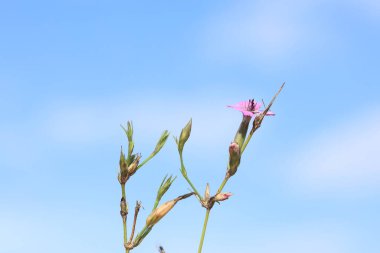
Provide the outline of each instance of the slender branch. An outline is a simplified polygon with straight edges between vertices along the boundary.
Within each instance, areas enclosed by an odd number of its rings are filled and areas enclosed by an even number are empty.
[[[203,244],[206,231],[208,222],[208,220],[211,209],[207,209],[206,211],[205,220],[204,218],[204,223],[202,231],[202,233],[198,249],[198,253],[201,253],[202,251]]]
[[[254,133],[254,132],[258,129],[254,127],[256,126],[253,126],[248,136],[241,149],[241,154],[243,153],[245,149],[252,137]]]
[[[183,173],[186,171],[183,160],[182,153],[180,153],[181,170],[181,172],[183,176],[186,180],[192,189],[196,196],[200,199],[202,199],[201,195],[199,193],[188,177],[186,173]]]
[[[169,133],[166,129],[162,134],[155,148],[151,154],[139,165],[137,169],[141,168],[144,165],[149,161],[156,155],[157,155],[165,144],[167,139],[169,135]]]
[[[221,192],[226,184],[230,177],[228,173],[226,173],[226,175],[219,188],[217,191],[216,195],[220,193],[221,193]]]
[[[129,244],[132,243],[132,242],[134,235],[136,223],[139,211],[141,207],[141,202],[137,201],[136,200],[136,205],[135,210],[133,223],[132,230],[129,241]]]
[[[282,90],[285,84],[285,82],[284,82],[279,89],[276,94],[275,94],[270,102],[263,112],[264,115],[268,112],[275,100]]]
[[[150,156],[146,158],[143,162],[139,164],[138,169],[142,167],[144,165],[154,157],[154,154],[150,154],[152,155],[148,155]]]

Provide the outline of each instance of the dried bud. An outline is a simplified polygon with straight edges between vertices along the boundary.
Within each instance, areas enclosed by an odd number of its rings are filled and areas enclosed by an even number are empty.
[[[185,194],[178,197],[174,199],[163,204],[154,210],[152,212],[148,217],[146,221],[146,227],[151,228],[173,208],[177,202],[184,199],[189,197],[194,194],[192,191],[191,193]]]
[[[208,183],[207,183],[204,196],[204,201],[208,201],[208,200],[210,197],[210,188]]]
[[[172,200],[165,203],[154,210],[148,217],[146,221],[146,226],[150,227],[153,226],[162,218],[174,207],[177,202],[176,200]]]
[[[228,192],[229,193],[220,193],[215,196],[214,200],[218,202],[221,201],[223,201],[227,199],[231,196],[232,196],[232,193]]]
[[[123,218],[123,219],[127,216],[128,212],[128,206],[126,201],[124,197],[122,197],[120,201],[120,213]]]
[[[132,163],[129,165],[128,170],[128,175],[131,176],[136,172],[139,164],[139,159],[140,161],[141,155],[139,154],[137,154],[134,159]]]
[[[263,113],[259,113],[261,114],[258,114],[255,118],[253,122],[253,129],[251,131],[253,132],[259,128],[260,128],[260,127],[265,115]]]
[[[184,145],[188,139],[190,135],[192,126],[192,119],[190,119],[190,120],[184,128],[182,129],[180,137],[178,143],[177,141],[178,147],[178,149],[181,154],[184,146]]]
[[[238,144],[234,142],[232,142],[229,147],[229,152],[230,156],[229,157],[229,163],[228,172],[229,176],[233,176],[235,174],[240,163],[240,159],[241,157],[240,152],[240,148]]]
[[[119,163],[120,171],[118,175],[118,179],[120,183],[121,184],[125,184],[128,178],[128,173],[127,162],[124,154],[122,148],[121,150]]]

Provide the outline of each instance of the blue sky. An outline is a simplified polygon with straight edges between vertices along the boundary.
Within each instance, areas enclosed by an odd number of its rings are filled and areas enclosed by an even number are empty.
[[[325,1],[93,1],[20,1],[0,3],[0,231],[1,253],[32,252],[122,252],[122,228],[119,210],[120,189],[116,179],[120,145],[126,145],[126,139],[119,125],[133,120],[135,128],[136,150],[146,157],[153,148],[161,132],[166,128],[175,136],[192,116],[193,130],[184,155],[189,175],[202,193],[208,181],[212,192],[216,190],[224,176],[229,144],[240,122],[240,114],[225,106],[250,98],[269,100],[285,80],[286,86],[273,107],[277,115],[266,120],[247,148],[238,172],[225,189],[234,193],[230,199],[212,210],[203,252],[315,252],[338,253],[379,252],[380,217],[380,160],[378,154],[380,143],[379,61],[380,57],[380,3],[374,0]],[[180,203],[158,224],[136,252],[154,252],[161,243],[168,252],[196,252],[205,212],[194,198]],[[178,157],[174,141],[170,138],[161,153],[133,177],[127,188],[129,202],[142,201],[144,208],[137,223],[140,230],[153,204],[156,190],[164,175],[171,174],[179,176],[164,200],[168,200],[188,191],[185,180],[180,177]]]

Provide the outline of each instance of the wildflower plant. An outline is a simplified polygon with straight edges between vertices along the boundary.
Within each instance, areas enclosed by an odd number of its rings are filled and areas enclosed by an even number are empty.
[[[234,139],[229,146],[229,160],[227,165],[226,174],[217,191],[214,195],[210,196],[210,188],[208,182],[206,185],[206,189],[204,194],[202,197],[189,178],[184,164],[183,153],[184,145],[191,135],[192,120],[189,121],[186,126],[182,129],[179,140],[175,139],[177,144],[180,160],[181,169],[180,170],[183,177],[189,184],[201,205],[206,211],[202,232],[198,248],[198,253],[201,253],[203,245],[210,213],[215,203],[227,200],[232,194],[228,192],[222,192],[226,184],[231,177],[235,175],[240,164],[242,155],[252,136],[261,125],[266,115],[267,116],[273,116],[275,115],[270,109],[278,95],[281,91],[284,85],[283,83],[278,91],[264,110],[260,110],[262,104],[253,100],[244,101],[228,107],[230,107],[243,113],[243,117],[235,136]],[[249,123],[253,117],[253,121],[250,130],[248,134]]]
[[[177,146],[180,162],[180,171],[183,177],[192,189],[192,192],[182,195],[159,206],[161,200],[177,177],[165,176],[160,184],[156,194],[156,199],[151,212],[147,218],[145,225],[139,233],[135,236],[135,230],[138,214],[141,207],[141,201],[136,201],[135,209],[131,233],[129,241],[127,235],[127,226],[128,206],[126,198],[126,191],[125,186],[128,181],[138,170],[155,156],[162,148],[165,144],[169,135],[167,130],[164,131],[152,153],[144,160],[140,163],[142,156],[138,153],[133,153],[134,148],[133,133],[133,127],[131,122],[127,122],[127,128],[123,127],[128,139],[128,151],[126,155],[121,151],[119,164],[120,168],[118,178],[122,191],[122,195],[120,203],[120,212],[123,222],[124,244],[126,253],[137,247],[150,232],[155,225],[180,201],[193,195],[195,196],[202,207],[206,209],[205,217],[197,253],[201,253],[203,245],[209,217],[211,211],[215,204],[226,200],[233,195],[229,192],[222,192],[229,179],[236,174],[243,154],[254,133],[260,128],[265,117],[275,115],[270,109],[285,84],[283,84],[267,106],[262,103],[253,100],[243,101],[233,105],[227,106],[241,112],[243,116],[234,138],[228,148],[229,157],[224,178],[215,194],[211,195],[208,182],[203,196],[201,195],[192,182],[189,177],[184,163],[183,154],[184,147],[191,134],[192,124],[191,118],[181,132],[179,138],[174,138]],[[165,252],[161,245],[158,251]],[[260,109],[264,105],[264,110]]]
[[[119,164],[120,170],[118,174],[118,180],[121,186],[122,196],[120,202],[120,214],[122,218],[123,226],[123,236],[125,252],[128,253],[133,249],[139,245],[152,229],[174,206],[179,201],[192,195],[193,193],[184,194],[159,206],[160,200],[168,190],[176,178],[174,178],[165,176],[158,189],[155,202],[152,210],[146,221],[146,223],[142,230],[135,236],[135,231],[137,219],[141,205],[141,201],[136,201],[132,227],[130,237],[128,240],[127,227],[127,218],[129,210],[126,195],[126,184],[135,173],[150,160],[156,155],[157,155],[165,144],[169,135],[169,131],[165,130],[159,139],[153,152],[144,160],[140,163],[142,156],[138,153],[133,154],[134,147],[133,134],[133,127],[132,122],[127,122],[127,128],[122,126],[128,140],[128,151],[126,156],[124,153],[122,148],[121,150]]]

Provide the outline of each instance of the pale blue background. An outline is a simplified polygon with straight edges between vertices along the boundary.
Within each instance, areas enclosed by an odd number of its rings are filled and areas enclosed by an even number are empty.
[[[119,125],[133,119],[135,127],[136,150],[146,157],[153,148],[162,130],[167,129],[176,136],[189,119],[193,117],[193,133],[185,148],[185,160],[190,177],[202,193],[207,181],[215,192],[224,175],[229,145],[240,121],[240,113],[227,108],[228,104],[251,98],[269,100],[284,80],[288,83],[273,107],[277,117],[266,119],[247,149],[238,172],[225,189],[234,193],[232,198],[212,210],[203,252],[373,253],[380,252],[379,236],[380,232],[380,100],[380,4],[379,0],[315,1],[30,1],[15,0],[0,2],[0,253],[122,252],[122,229],[119,208],[120,189],[116,179],[120,145],[126,145],[126,139]],[[163,244],[168,253],[187,253],[196,252],[205,210],[193,199],[186,199],[158,224],[136,252],[157,252],[157,246]],[[164,200],[169,200],[189,190],[179,171],[179,163],[174,142],[171,137],[160,154],[134,176],[127,188],[130,205],[140,199],[144,207],[137,225],[140,230],[153,204],[156,190],[163,176],[168,173],[179,176]]]

